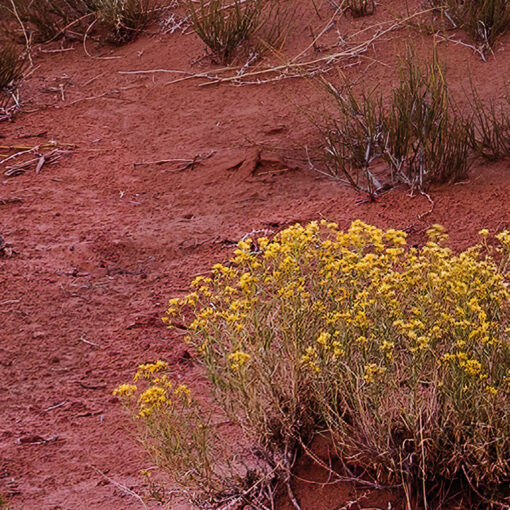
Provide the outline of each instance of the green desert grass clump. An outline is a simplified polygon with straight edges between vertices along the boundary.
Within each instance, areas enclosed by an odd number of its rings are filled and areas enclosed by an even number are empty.
[[[480,231],[481,242],[458,254],[449,249],[443,227],[433,225],[424,248],[408,248],[405,231],[382,230],[356,220],[346,232],[326,221],[288,227],[272,240],[265,238],[242,240],[228,264],[215,264],[209,276],[198,276],[186,297],[172,299],[164,321],[187,331],[186,341],[193,349],[211,386],[215,402],[205,405],[171,376],[171,368],[163,361],[140,366],[133,384],[122,385],[115,391],[131,409],[147,447],[193,499],[216,509],[219,502],[245,502],[254,496],[256,508],[271,508],[266,499],[280,482],[292,496],[292,467],[298,455],[305,455],[328,471],[330,482],[348,477],[376,486],[402,487],[408,507],[445,508],[451,498],[461,494],[470,509],[504,501],[510,472],[510,293],[508,286],[510,255],[510,232],[504,231],[491,238],[487,230]],[[252,457],[237,455],[232,450],[236,442],[221,434],[225,422],[235,424],[251,446]],[[310,446],[319,435],[331,442],[331,459],[321,460]],[[214,499],[218,488],[222,497]]]
[[[386,143],[385,150],[385,157],[397,178],[410,184],[421,188],[431,182],[440,182],[457,181],[465,177],[469,166],[469,145],[470,123],[461,116],[452,105],[449,96],[444,67],[439,61],[435,50],[430,62],[425,68],[419,64],[416,53],[410,50],[407,56],[401,60],[399,67],[399,83],[393,92],[391,105],[385,120]]]
[[[472,95],[473,123],[474,125],[470,141],[470,145],[473,151],[485,159],[490,161],[494,161],[510,157],[510,95],[507,91],[506,97],[499,104],[492,100],[487,103],[483,102],[475,88],[472,86]]]
[[[460,115],[450,102],[444,70],[435,52],[430,63],[425,67],[420,64],[414,52],[409,50],[408,55],[400,61],[398,83],[391,94],[389,101],[385,105],[381,92],[376,89],[356,95],[349,83],[341,90],[325,80],[321,80],[332,102],[334,113],[325,113],[320,116],[311,116],[324,141],[325,162],[330,172],[335,175],[340,174],[359,189],[372,193],[381,185],[370,171],[370,164],[378,158],[388,163],[393,180],[404,182],[413,188],[424,190],[432,182],[456,181],[465,177],[469,167],[469,141],[471,133],[470,123]]]
[[[211,51],[214,58],[225,64],[230,64],[243,48],[253,55],[257,54],[272,46],[281,46],[285,40],[290,22],[291,7],[278,0],[271,2],[263,0],[233,0],[233,2],[227,2],[223,0],[199,0],[198,5],[191,0],[185,0],[185,6],[194,30]]]
[[[334,104],[335,114],[326,118],[326,122],[321,121],[313,121],[324,139],[325,163],[328,171],[333,175],[342,177],[357,189],[373,193],[380,185],[369,169],[374,160],[383,156],[383,149],[385,144],[384,131],[384,110],[382,100],[382,96],[375,91],[367,92],[363,91],[358,97],[349,85],[343,92],[339,90],[330,83],[324,80],[323,82]]]

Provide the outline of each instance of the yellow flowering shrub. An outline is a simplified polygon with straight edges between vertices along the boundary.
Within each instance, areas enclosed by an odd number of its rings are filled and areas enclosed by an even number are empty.
[[[199,276],[192,282],[192,291],[185,297],[172,299],[164,320],[171,328],[174,321],[184,322],[189,331],[186,341],[195,348],[214,390],[215,397],[229,417],[258,445],[259,454],[288,477],[297,451],[313,455],[308,446],[315,435],[327,432],[336,453],[350,470],[383,484],[398,485],[432,505],[434,498],[445,498],[453,487],[495,501],[502,496],[510,477],[510,293],[507,273],[510,260],[510,232],[504,231],[493,239],[483,230],[480,243],[458,254],[449,249],[443,227],[435,224],[428,232],[428,242],[420,249],[407,247],[405,231],[383,230],[355,220],[346,232],[325,221],[289,227],[272,239],[242,240],[228,264],[215,264],[209,277]],[[159,392],[142,402],[143,409],[161,401]]]

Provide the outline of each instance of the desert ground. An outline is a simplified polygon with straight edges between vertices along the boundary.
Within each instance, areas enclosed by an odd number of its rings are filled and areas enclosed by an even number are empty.
[[[57,159],[8,177],[0,166],[0,233],[8,248],[0,259],[0,492],[12,509],[129,509],[158,507],[140,471],[154,465],[137,441],[130,419],[111,392],[118,384],[130,379],[137,364],[164,358],[171,366],[174,374],[192,386],[202,377],[180,333],[167,330],[161,320],[168,298],[183,295],[194,276],[207,273],[213,263],[227,261],[236,242],[251,232],[274,233],[291,224],[324,218],[346,227],[355,219],[407,231],[411,245],[423,245],[426,229],[435,222],[445,226],[456,250],[474,243],[481,228],[497,232],[510,227],[510,161],[476,161],[463,182],[431,185],[428,198],[398,183],[372,201],[342,182],[311,168],[303,150],[320,146],[316,130],[301,110],[319,108],[324,98],[310,79],[300,76],[275,80],[215,83],[211,78],[189,76],[220,68],[207,55],[202,42],[193,32],[168,34],[154,21],[137,40],[118,48],[90,38],[85,49],[81,41],[56,41],[33,49],[33,68],[19,90],[23,109],[12,119],[0,123],[0,145],[36,147],[51,143],[61,151]],[[499,97],[510,74],[510,34],[504,35],[485,63],[469,46],[439,40],[438,51],[446,61],[449,84],[461,108],[466,107],[470,75],[484,100]],[[337,80],[339,71],[389,93],[395,81],[395,60],[410,39],[425,56],[430,54],[433,37],[404,26],[379,38],[360,56],[334,61],[325,75]],[[319,5],[320,19],[311,5],[299,4],[301,18],[282,50],[290,59],[305,49],[310,59],[332,52],[343,34],[373,26],[407,11],[403,1],[384,0],[373,15],[357,19],[341,15],[320,41],[321,47],[309,48],[311,29],[316,35],[334,12],[328,4]],[[303,509],[346,509],[352,493],[349,483],[332,486],[307,483],[296,477],[294,488]],[[369,494],[356,508],[399,508],[399,494]],[[296,472],[314,477],[304,460]],[[282,495],[276,508],[292,508]],[[278,64],[280,56],[267,55],[264,61]],[[190,508],[176,500],[170,508]]]

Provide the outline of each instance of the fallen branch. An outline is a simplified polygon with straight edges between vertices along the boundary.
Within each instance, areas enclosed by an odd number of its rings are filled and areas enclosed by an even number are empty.
[[[250,72],[242,72],[244,66],[228,67],[213,69],[197,73],[182,70],[164,69],[153,69],[134,71],[119,71],[120,74],[131,75],[156,74],[158,73],[184,75],[162,84],[169,85],[196,79],[206,79],[198,86],[205,86],[222,83],[231,83],[239,85],[249,85],[267,83],[291,78],[310,77],[328,72],[333,64],[365,55],[375,42],[391,32],[399,29],[407,24],[412,19],[435,10],[431,8],[420,11],[401,19],[388,21],[367,27],[351,35],[350,40],[359,39],[360,35],[370,31],[374,32],[372,36],[365,40],[354,44],[338,52],[311,59],[300,59],[308,50],[315,45],[322,35],[328,32],[331,22],[328,22],[311,44],[287,62],[274,66],[268,66],[256,69]],[[332,20],[341,11],[342,4],[336,7]]]

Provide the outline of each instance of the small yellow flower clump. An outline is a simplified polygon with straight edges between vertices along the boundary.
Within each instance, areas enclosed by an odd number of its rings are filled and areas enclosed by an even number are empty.
[[[174,389],[174,383],[169,379],[167,373],[161,373],[167,371],[169,367],[168,363],[158,359],[155,363],[148,363],[140,365],[134,376],[134,381],[144,381],[143,385],[144,389],[139,386],[131,384],[122,384],[113,390],[113,394],[119,397],[129,407],[135,407],[136,411],[135,417],[147,419],[155,414],[156,411],[164,413],[171,412],[177,403],[188,407],[192,404],[191,391],[185,384],[179,384]],[[134,398],[138,392],[139,394],[137,399]]]

